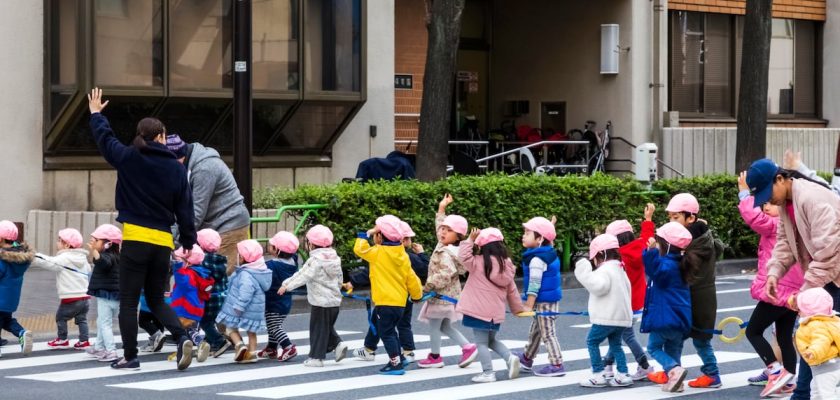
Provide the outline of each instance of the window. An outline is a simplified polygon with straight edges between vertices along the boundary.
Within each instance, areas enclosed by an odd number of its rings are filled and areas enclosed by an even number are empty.
[[[49,116],[52,122],[58,117],[59,113],[76,91],[77,75],[77,59],[78,5],[76,0],[65,0],[63,1],[55,1],[50,4],[49,13],[50,24],[53,28],[47,38],[49,44],[50,67],[49,82]]]
[[[95,82],[96,86],[115,87],[163,87],[163,47],[162,40],[163,24],[161,0],[126,1],[96,0],[95,31]]]
[[[198,91],[220,91],[232,87],[231,65],[232,43],[232,0],[184,0],[172,3],[170,30],[171,37],[170,50],[170,80],[173,90]]]
[[[298,90],[300,85],[299,59],[298,54],[299,48],[298,1],[294,0],[258,0],[253,2],[253,26],[252,36],[253,45],[252,52],[253,64],[252,83],[254,91],[277,91]]]
[[[360,0],[308,0],[306,4],[306,59],[309,70],[306,81],[308,91],[360,92],[361,84],[360,56],[361,52],[361,9]]]

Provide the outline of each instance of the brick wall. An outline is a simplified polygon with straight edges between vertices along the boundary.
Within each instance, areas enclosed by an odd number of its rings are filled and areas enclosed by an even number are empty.
[[[784,18],[825,21],[826,17],[826,0],[773,0],[773,17],[778,18]],[[744,15],[745,11],[746,0],[670,0],[667,7],[672,10],[682,10],[714,13],[735,14]]]
[[[417,138],[419,122],[419,116],[421,105],[424,71],[427,47],[427,33],[425,25],[425,7],[423,1],[413,0],[395,0],[395,74],[413,74],[413,90],[395,90],[395,114],[412,114],[416,116],[395,116],[395,140],[409,140]],[[401,149],[405,146],[396,146]],[[413,145],[412,151],[417,147]]]

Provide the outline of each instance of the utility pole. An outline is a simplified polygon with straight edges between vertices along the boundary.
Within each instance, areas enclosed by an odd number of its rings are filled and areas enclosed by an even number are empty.
[[[233,28],[233,117],[234,149],[234,175],[239,189],[244,198],[245,204],[251,214],[253,209],[252,196],[253,191],[252,182],[252,164],[251,160],[252,148],[252,0],[235,0],[234,5],[233,16],[234,21]]]

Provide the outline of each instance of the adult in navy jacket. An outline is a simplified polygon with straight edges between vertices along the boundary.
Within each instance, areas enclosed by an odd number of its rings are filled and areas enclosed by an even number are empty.
[[[121,246],[119,279],[120,303],[119,322],[125,356],[111,364],[115,369],[139,369],[140,365],[137,355],[138,306],[141,290],[145,293],[146,301],[150,310],[178,340],[177,365],[179,371],[187,368],[191,362],[193,345],[174,312],[164,301],[164,292],[168,284],[170,255],[174,245],[170,227],[176,222],[180,225],[181,244],[189,250],[196,241],[191,193],[185,169],[165,146],[166,131],[164,125],[155,118],[144,118],[137,124],[137,135],[130,146],[123,145],[115,136],[106,117],[100,113],[109,102],[102,102],[102,89],[94,88],[88,96],[91,114],[90,125],[97,145],[105,160],[117,170],[115,204],[118,211],[117,221],[123,223],[123,241]]]

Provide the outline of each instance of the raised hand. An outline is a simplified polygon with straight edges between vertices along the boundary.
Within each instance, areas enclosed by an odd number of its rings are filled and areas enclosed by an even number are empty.
[[[789,149],[786,149],[783,156],[783,163],[782,168],[792,170],[797,170],[801,163],[801,152],[794,152]]]
[[[749,187],[746,181],[747,172],[746,171],[742,171],[739,175],[738,180],[738,187],[739,191],[743,191],[745,190],[749,191]]]
[[[469,237],[470,241],[472,241],[474,242],[480,233],[480,229],[474,227],[471,231]]]
[[[438,208],[439,213],[444,213],[446,209],[450,204],[454,202],[454,200],[451,194],[447,193],[440,202],[439,205],[439,210]]]
[[[656,208],[654,204],[652,203],[648,203],[645,207],[644,214],[644,219],[647,221],[652,221],[652,218]]]
[[[109,101],[102,102],[102,89],[97,88],[93,88],[88,96],[89,104],[89,109],[92,114],[101,112],[104,108],[108,105]]]

